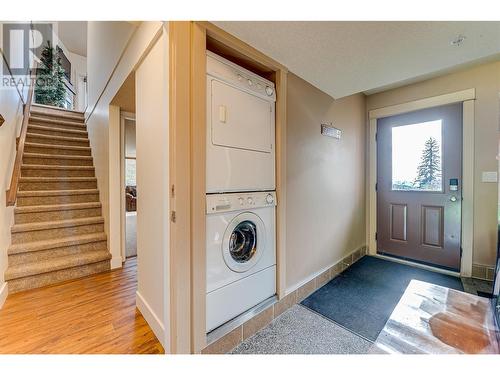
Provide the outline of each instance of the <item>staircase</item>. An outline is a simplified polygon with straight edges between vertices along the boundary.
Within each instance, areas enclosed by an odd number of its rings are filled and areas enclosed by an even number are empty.
[[[107,248],[107,240],[104,230],[104,223],[88,136],[82,113],[44,106],[32,105],[27,130],[22,161],[16,205],[14,211],[15,222],[11,229],[11,245],[8,250],[8,267],[5,273],[5,278],[9,286],[9,294],[109,270],[111,256]]]

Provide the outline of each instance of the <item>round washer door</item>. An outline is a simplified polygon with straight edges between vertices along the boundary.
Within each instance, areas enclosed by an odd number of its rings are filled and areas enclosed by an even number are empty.
[[[232,270],[236,272],[246,272],[256,265],[264,252],[266,244],[265,231],[264,223],[256,214],[249,212],[244,212],[233,218],[226,229],[222,243],[222,255],[227,266]]]

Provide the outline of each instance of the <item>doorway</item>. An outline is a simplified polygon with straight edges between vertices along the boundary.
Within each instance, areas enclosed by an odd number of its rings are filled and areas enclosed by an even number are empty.
[[[130,113],[121,113],[121,121],[123,140],[123,170],[124,210],[124,223],[125,237],[123,253],[123,259],[127,259],[137,256],[137,199],[136,166],[136,128],[135,115]]]
[[[377,119],[377,253],[410,260],[455,271],[460,271],[461,254],[462,187],[462,102]]]

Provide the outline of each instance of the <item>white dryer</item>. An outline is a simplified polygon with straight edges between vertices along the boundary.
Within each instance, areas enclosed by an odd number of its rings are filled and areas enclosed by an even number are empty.
[[[274,192],[255,192],[253,193],[219,194],[206,195],[206,206],[207,289],[206,304],[206,328],[208,333],[248,310],[276,293],[275,209],[276,199]]]
[[[258,191],[275,190],[275,106],[276,96],[274,83],[267,80],[211,52],[207,52],[207,137],[206,192],[211,193],[246,191]]]

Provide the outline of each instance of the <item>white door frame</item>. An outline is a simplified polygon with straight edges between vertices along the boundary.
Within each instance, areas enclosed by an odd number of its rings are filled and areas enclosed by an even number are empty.
[[[377,119],[423,109],[461,102],[463,103],[463,139],[462,162],[462,210],[461,241],[462,253],[460,275],[470,277],[472,273],[474,214],[474,115],[475,88],[469,89],[394,105],[369,111],[369,158],[368,162],[369,170],[367,189],[367,200],[368,204],[366,241],[370,255],[377,255],[377,246],[375,236],[377,225],[377,193],[375,187],[377,180],[377,146],[376,141]]]
[[[122,262],[125,262],[126,258],[126,208],[125,203],[126,199],[125,190],[126,186],[125,185],[125,120],[131,120],[135,122],[135,115],[136,114],[122,111],[120,113],[120,174],[121,178],[120,187],[121,185],[120,194],[120,198],[121,202],[120,207],[121,216],[120,235],[121,239],[120,244],[120,250]]]

